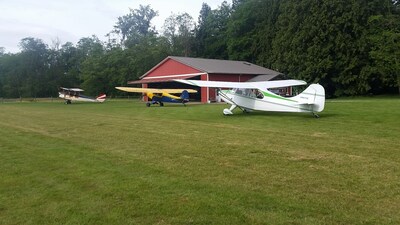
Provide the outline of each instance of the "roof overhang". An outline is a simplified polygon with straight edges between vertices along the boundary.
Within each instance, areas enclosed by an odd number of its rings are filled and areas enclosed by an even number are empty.
[[[202,75],[207,74],[205,73],[193,73],[189,74],[184,74],[170,75],[160,76],[144,77],[143,79],[134,81],[128,81],[128,84],[137,84],[152,83],[169,82],[173,82],[174,79],[187,79]]]

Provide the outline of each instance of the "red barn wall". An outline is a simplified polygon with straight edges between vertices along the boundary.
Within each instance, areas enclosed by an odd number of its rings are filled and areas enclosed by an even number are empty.
[[[246,75],[240,74],[209,74],[209,80],[212,81],[223,81],[240,82],[244,82],[254,77],[256,75],[250,75],[244,74]]]

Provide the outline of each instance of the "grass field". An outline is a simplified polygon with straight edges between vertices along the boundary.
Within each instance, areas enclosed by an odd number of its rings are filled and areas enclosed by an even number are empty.
[[[143,103],[135,101],[111,101],[100,104],[81,103],[65,105],[60,102],[18,103],[0,103],[0,224],[400,224],[400,98],[363,98],[329,100],[319,120],[307,114],[272,113],[258,112],[244,115],[237,110],[235,116],[225,117],[221,113],[225,105],[212,104],[208,105],[194,104],[186,107],[171,104],[164,107],[145,107]]]

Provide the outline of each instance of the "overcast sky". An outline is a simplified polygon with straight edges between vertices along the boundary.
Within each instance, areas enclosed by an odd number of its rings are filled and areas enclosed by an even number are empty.
[[[138,9],[140,5],[150,5],[153,10],[158,11],[159,15],[153,19],[153,24],[160,31],[165,19],[173,13],[181,13],[186,12],[190,14],[196,23],[203,2],[207,3],[212,9],[216,9],[224,0],[116,0],[0,0],[0,47],[5,47],[7,52],[19,52],[18,42],[25,37],[41,38],[46,44],[51,45],[53,40],[58,38],[62,44],[69,41],[75,44],[81,37],[88,37],[95,33],[101,40],[107,40],[104,36],[112,30],[117,21],[117,17],[129,14],[129,8],[134,9]]]

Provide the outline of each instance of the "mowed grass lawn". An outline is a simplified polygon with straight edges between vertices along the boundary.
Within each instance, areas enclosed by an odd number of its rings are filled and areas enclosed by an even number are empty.
[[[144,103],[136,101],[109,101],[102,104],[81,103],[65,105],[61,102],[21,103],[5,103],[0,105],[0,224],[400,224],[400,98],[374,98],[327,100],[325,111],[320,114],[321,118],[317,119],[308,114],[273,113],[259,112],[247,114],[236,111],[235,115],[227,117],[222,115],[223,104],[193,104],[186,107],[170,104],[163,107],[145,107]]]

